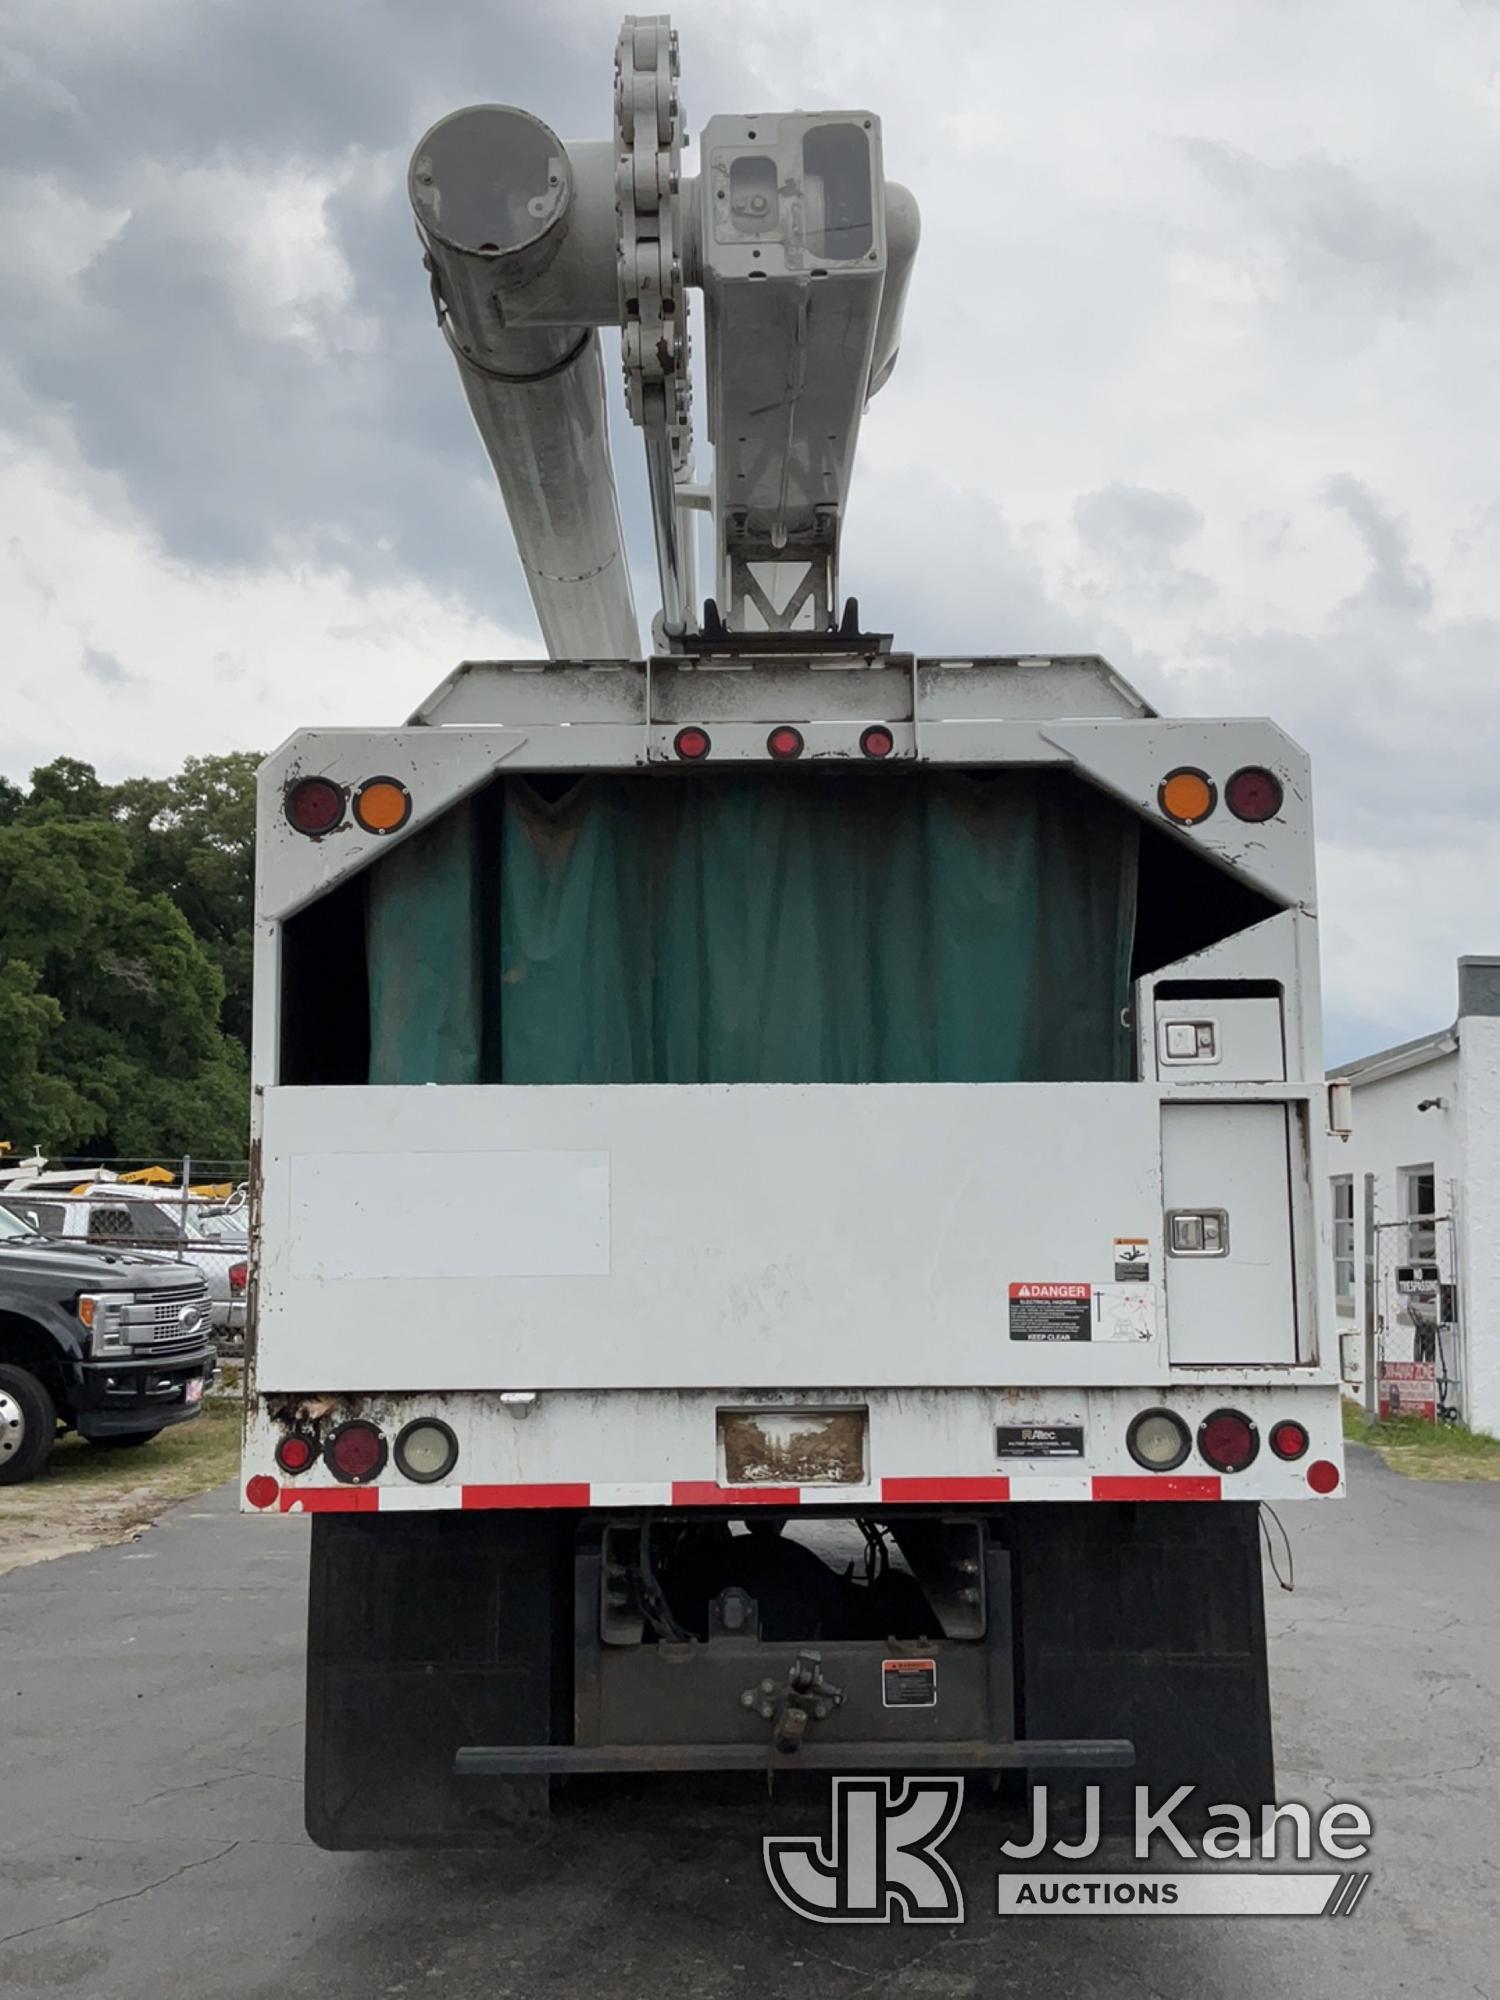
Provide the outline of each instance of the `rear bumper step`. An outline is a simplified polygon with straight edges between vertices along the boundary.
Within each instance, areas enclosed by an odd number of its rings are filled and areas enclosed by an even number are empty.
[[[624,1771],[895,1770],[960,1771],[970,1769],[1129,1769],[1135,1761],[1134,1743],[1124,1739],[1002,1741],[805,1743],[792,1753],[780,1754],[768,1743],[747,1743],[470,1746],[457,1750],[452,1769],[457,1777],[512,1777],[528,1775],[599,1774]]]

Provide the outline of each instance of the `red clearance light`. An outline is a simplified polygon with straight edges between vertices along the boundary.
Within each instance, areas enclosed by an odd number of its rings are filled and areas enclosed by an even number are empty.
[[[230,1266],[227,1274],[231,1293],[240,1294],[246,1291],[248,1276],[248,1264],[243,1260]]]
[[[280,1439],[275,1450],[276,1461],[283,1471],[294,1476],[303,1472],[313,1463],[316,1454],[313,1441],[304,1434],[294,1432]]]
[[[1295,1461],[1304,1456],[1309,1447],[1309,1437],[1305,1428],[1298,1422],[1288,1420],[1276,1424],[1271,1431],[1269,1442],[1275,1456],[1284,1461]]]
[[[1284,800],[1283,788],[1278,778],[1269,770],[1259,767],[1245,767],[1235,772],[1226,783],[1224,792],[1225,802],[1231,813],[1242,821],[1257,823],[1268,821],[1280,813]]]
[[[346,800],[344,789],[326,777],[311,777],[296,781],[287,788],[284,797],[284,809],[287,820],[295,830],[311,837],[319,837],[337,828],[343,820]]]
[[[1198,1449],[1202,1457],[1214,1470],[1227,1474],[1237,1473],[1250,1465],[1258,1454],[1259,1436],[1255,1425],[1240,1412],[1226,1409],[1211,1413],[1201,1424],[1198,1434]]]
[[[866,757],[882,759],[890,756],[894,748],[894,738],[892,732],[884,726],[875,725],[866,729],[860,739],[860,749]]]
[[[1339,1468],[1332,1461],[1320,1460],[1309,1466],[1306,1476],[1309,1487],[1316,1493],[1323,1495],[1331,1494],[1338,1488],[1341,1478]]]
[[[773,759],[785,761],[794,760],[802,755],[805,742],[800,731],[790,726],[782,726],[772,730],[767,740],[767,749]]]
[[[356,1419],[345,1423],[333,1432],[324,1448],[325,1461],[336,1479],[348,1484],[365,1484],[377,1477],[386,1464],[387,1444],[375,1425]]]
[[[697,727],[686,727],[678,732],[673,745],[678,757],[686,761],[701,761],[707,758],[711,749],[711,740],[706,731]]]

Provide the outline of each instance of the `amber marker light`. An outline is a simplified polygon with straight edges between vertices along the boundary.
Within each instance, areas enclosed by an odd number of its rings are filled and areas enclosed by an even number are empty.
[[[1189,767],[1181,767],[1169,773],[1158,788],[1158,802],[1161,812],[1176,824],[1190,826],[1200,823],[1213,812],[1217,803],[1217,791],[1212,781],[1202,771]]]
[[[353,812],[357,822],[367,833],[386,835],[396,832],[406,824],[412,813],[411,795],[399,781],[386,775],[367,779],[354,793]]]

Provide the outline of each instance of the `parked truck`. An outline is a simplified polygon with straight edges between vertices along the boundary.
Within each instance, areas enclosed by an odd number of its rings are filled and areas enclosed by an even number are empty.
[[[119,1448],[146,1445],[166,1427],[196,1418],[217,1370],[208,1286],[200,1271],[168,1257],[52,1238],[0,1203],[0,1486],[29,1480],[41,1474],[61,1432],[73,1431],[97,1446]]]
[[[919,1769],[1100,1783],[1111,1815],[1139,1782],[1255,1806],[1273,1796],[1259,1509],[1343,1491],[1337,1369],[1319,1319],[1329,1277],[1320,1220],[1325,1134],[1308,759],[1269,720],[1164,719],[1100,657],[912,654],[839,599],[838,552],[861,417],[893,369],[918,227],[913,197],[884,177],[880,121],[864,110],[712,117],[686,170],[675,37],[662,17],[634,17],[619,38],[613,135],[568,145],[528,112],[486,104],[445,117],[417,146],[409,186],[438,323],[499,480],[549,657],[461,664],[401,727],[302,730],[261,769],[245,1509],[311,1515],[306,1814],[313,1838],[336,1848],[490,1842],[572,1772]],[[621,333],[628,409],[643,435],[661,605],[641,645],[610,459],[600,329]],[[695,476],[688,300],[698,290],[712,477]],[[698,597],[698,517],[713,537],[713,594]]]

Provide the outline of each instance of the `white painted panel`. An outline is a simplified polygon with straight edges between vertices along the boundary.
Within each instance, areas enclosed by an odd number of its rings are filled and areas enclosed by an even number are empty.
[[[1165,1260],[1170,1359],[1174,1365],[1292,1364],[1296,1359],[1296,1313],[1293,1282],[1287,1111],[1282,1104],[1249,1102],[1162,1104],[1161,1135],[1164,1210],[1223,1210],[1228,1216],[1229,1250],[1225,1256],[1168,1256]]]
[[[290,1238],[289,1276],[317,1284],[355,1280],[589,1276],[609,1273],[609,1158],[600,1151],[524,1151],[388,1153],[374,1175],[366,1158],[341,1152],[300,1155],[289,1160],[289,1209],[297,1224]]]
[[[1161,1199],[1158,1103],[1149,1086],[1075,1085],[275,1088],[262,1095],[262,1242],[257,1281],[257,1379],[260,1390],[824,1386],[1150,1382],[1167,1372],[1157,1321]],[[1152,1273],[1133,1305],[1129,1335],[1052,1343],[1010,1339],[1009,1284],[1112,1285],[1115,1238],[1147,1239]],[[608,1235],[601,1235],[594,1175],[608,1158]]]

